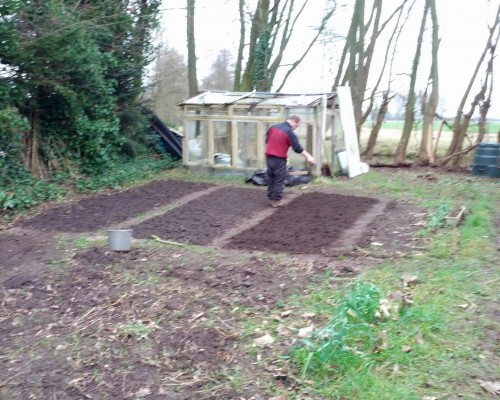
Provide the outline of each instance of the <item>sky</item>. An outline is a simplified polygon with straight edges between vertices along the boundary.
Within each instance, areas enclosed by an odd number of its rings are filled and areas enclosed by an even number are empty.
[[[487,21],[494,16],[500,0],[436,0],[441,41],[439,54],[440,82],[440,111],[448,117],[454,116],[480,56],[485,47],[488,34]],[[198,76],[200,80],[209,73],[211,66],[220,50],[228,48],[235,56],[239,39],[238,4],[237,0],[196,0],[195,30]],[[316,46],[298,70],[292,74],[281,91],[285,93],[314,93],[331,91],[341,49],[339,44],[328,42]],[[187,57],[186,40],[186,0],[164,0],[161,19],[162,23],[161,42],[176,49]],[[402,36],[400,40],[401,46],[396,59],[397,80],[393,87],[406,92],[408,85],[408,77],[413,59],[424,0],[416,0],[416,20],[408,26],[406,36]],[[296,30],[289,54],[296,54],[284,62],[293,61],[297,54],[308,42],[323,13],[325,0],[311,0],[306,10],[302,23]],[[340,7],[333,25],[338,34],[346,34],[350,21],[349,7]],[[492,105],[489,114],[489,118],[500,118],[500,79],[494,82]],[[421,61],[422,77],[427,78],[430,58]],[[383,0],[384,8],[388,8],[399,0]],[[425,81],[417,82],[418,90],[424,89]],[[274,83],[281,83],[279,75]],[[350,2],[338,0],[339,4]]]

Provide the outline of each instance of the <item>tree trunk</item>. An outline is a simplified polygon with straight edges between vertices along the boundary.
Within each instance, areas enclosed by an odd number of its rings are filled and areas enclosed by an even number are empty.
[[[250,91],[254,89],[254,82],[257,66],[257,44],[259,39],[267,28],[269,9],[269,0],[259,0],[254,14],[252,20],[252,24],[250,32],[250,41],[248,47],[248,57],[244,73],[243,74],[242,80],[239,86],[239,90],[244,91]]]
[[[408,98],[405,111],[405,118],[402,135],[394,156],[394,165],[400,165],[404,163],[407,148],[410,136],[413,128],[416,98],[415,87],[418,68],[420,60],[421,50],[428,8],[427,4],[425,4],[423,16],[421,23],[419,35],[417,41],[417,45],[412,67],[409,89]]]
[[[368,105],[361,118],[361,126],[365,122],[372,111],[375,100],[377,97],[377,92],[387,67],[389,64],[389,70],[387,78],[387,89],[383,91],[382,95],[381,108],[385,107],[386,109],[381,111],[385,114],[381,117],[384,118],[387,112],[388,106],[394,95],[390,95],[391,91],[391,84],[393,77],[392,71],[396,54],[396,47],[391,45],[394,41],[397,45],[398,36],[402,29],[401,20],[403,13],[403,6],[399,10],[397,20],[390,38],[386,46],[383,65],[381,69],[376,83],[373,87],[371,93],[368,97]],[[374,142],[371,149],[366,149],[365,154],[373,154]],[[380,118],[380,108],[376,118]],[[391,47],[392,47],[392,56],[389,58]],[[374,136],[375,141],[378,136],[378,132]],[[379,130],[381,126],[377,129]]]
[[[187,0],[187,37],[188,59],[188,71],[189,93],[190,96],[195,96],[198,92],[197,66],[195,46],[194,24],[195,8],[195,0]]]
[[[435,162],[433,147],[433,122],[439,99],[439,86],[438,63],[438,50],[439,46],[438,23],[435,2],[435,0],[426,0],[426,6],[430,11],[432,22],[432,53],[431,70],[429,80],[431,83],[431,93],[428,100],[426,95],[423,102],[423,120],[421,145],[419,155],[419,164],[424,165],[432,164],[434,166]]]
[[[292,36],[297,30],[295,29],[306,7],[309,3],[309,0],[302,1],[299,9],[295,13],[295,0],[279,1],[259,0],[252,18],[246,65],[242,78],[239,80],[239,73],[235,74],[235,89],[243,91],[257,90],[262,91],[269,91],[273,86],[278,69],[283,66],[282,62],[285,51],[290,49],[289,44]],[[305,50],[301,52],[294,62],[288,65],[283,79],[277,90],[281,89],[290,75],[298,66],[309,52],[326,27],[327,22],[333,14],[337,3],[332,0],[332,6],[326,10],[315,35],[311,40]],[[242,4],[240,0],[240,21],[243,17]],[[238,55],[237,67],[243,56]],[[241,27],[240,34],[244,35],[245,31]],[[240,51],[243,47],[242,40],[240,39]]]
[[[30,117],[31,121],[31,129],[25,133],[24,142],[22,148],[22,156],[25,167],[34,177],[41,179],[46,176],[46,168],[39,151],[39,137],[38,139],[39,131],[39,115],[38,111],[33,111]]]
[[[486,78],[483,84],[488,85],[487,93],[488,92],[486,99],[479,105],[480,118],[479,119],[479,131],[476,143],[482,142],[486,133],[486,120],[487,114],[491,105],[491,99],[493,88],[493,64],[496,45],[498,43],[500,32],[499,30],[496,37],[495,44],[493,48],[490,47],[490,58],[487,65]]]
[[[240,86],[242,70],[243,59],[243,55],[245,43],[245,38],[246,32],[245,25],[244,12],[244,8],[245,0],[239,0],[239,10],[240,32],[240,38],[237,57],[235,65],[235,69],[233,86],[233,90],[236,91],[240,90]]]
[[[288,70],[285,75],[282,81],[277,90],[280,91],[293,71],[297,68],[307,55],[311,49],[323,32],[329,19],[331,18],[337,8],[332,7],[324,16],[315,36],[310,42],[307,48],[297,60],[293,62]],[[276,58],[270,68],[271,81],[273,81],[279,67],[284,51],[289,39],[282,42],[279,57]]]
[[[136,27],[136,31],[134,40],[135,48],[135,63],[137,71],[133,79],[133,89],[135,93],[134,99],[137,103],[142,92],[143,82],[142,77],[142,73],[144,62],[143,52],[147,34],[148,30],[147,28],[148,20],[149,9],[148,4],[148,0],[140,0],[140,15]]]
[[[474,99],[469,113],[464,114],[464,110],[467,99],[468,99],[474,83],[488,51],[490,51],[492,58],[495,52],[498,41],[498,34],[497,30],[500,16],[500,7],[499,5],[496,15],[493,26],[489,28],[490,31],[485,48],[479,59],[475,69],[467,87],[456,114],[453,126],[454,130],[452,140],[446,154],[446,157],[441,161],[441,165],[446,165],[451,159],[454,166],[458,165],[462,156],[463,156],[462,149],[463,144],[469,124],[471,118],[477,105],[484,98],[485,88],[484,86]],[[493,42],[492,38],[495,36],[496,32],[496,40]]]
[[[382,102],[377,112],[375,123],[372,129],[368,140],[367,147],[363,155],[366,161],[368,162],[372,160],[377,139],[383,122],[388,109],[388,106],[390,102],[389,91],[385,91],[383,95]]]
[[[363,104],[367,87],[372,62],[375,52],[375,48],[377,40],[388,24],[396,15],[400,15],[407,1],[403,1],[387,19],[384,23],[380,24],[380,20],[382,13],[382,0],[374,0],[372,7],[369,20],[365,24],[365,0],[356,0],[354,7],[351,23],[342,54],[340,62],[340,66],[332,88],[333,91],[340,84],[350,86],[352,95],[355,120],[358,137],[360,133],[362,124],[370,113],[371,109],[363,114]],[[365,42],[368,37],[370,38],[368,43]],[[395,31],[397,30],[398,24],[396,24]],[[371,35],[367,34],[371,31]]]

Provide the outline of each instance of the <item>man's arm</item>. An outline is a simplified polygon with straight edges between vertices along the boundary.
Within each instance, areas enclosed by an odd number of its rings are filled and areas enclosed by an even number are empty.
[[[305,150],[300,153],[299,154],[303,156],[306,161],[311,164],[315,164],[315,161],[313,157]]]

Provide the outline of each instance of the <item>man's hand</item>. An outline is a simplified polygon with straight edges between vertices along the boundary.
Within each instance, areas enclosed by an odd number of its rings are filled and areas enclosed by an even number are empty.
[[[302,153],[300,153],[308,163],[314,165],[315,163],[315,161],[311,154],[304,150]]]

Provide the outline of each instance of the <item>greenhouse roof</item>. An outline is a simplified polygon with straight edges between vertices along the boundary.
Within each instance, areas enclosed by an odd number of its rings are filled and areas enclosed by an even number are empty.
[[[180,106],[185,105],[197,105],[204,106],[217,105],[221,106],[238,105],[266,105],[292,107],[313,107],[319,104],[324,94],[329,99],[334,97],[336,93],[294,94],[275,93],[263,92],[238,92],[216,91],[207,91],[189,99],[179,104]]]

